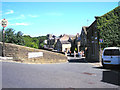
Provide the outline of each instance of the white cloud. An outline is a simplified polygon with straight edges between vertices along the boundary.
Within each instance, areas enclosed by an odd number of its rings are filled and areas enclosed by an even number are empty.
[[[20,15],[20,16],[13,18],[9,18],[6,20],[14,20],[25,19],[27,17],[23,14]],[[38,15],[27,15],[30,17],[34,18],[38,17]]]
[[[16,25],[21,25],[26,26],[30,24],[26,23],[16,23]]]
[[[55,16],[63,16],[63,13],[60,13],[52,12],[50,13],[46,13],[46,15]]]
[[[10,24],[8,25],[15,26],[27,26],[31,24],[25,23],[16,23],[14,24]]]
[[[13,14],[15,12],[13,10],[9,10],[9,11],[4,14]]]
[[[13,18],[9,18],[6,20],[16,20],[21,19],[25,19],[25,15],[23,14],[20,15],[20,16]]]
[[[30,17],[34,18],[38,17],[38,15],[27,15]]]
[[[25,19],[25,15],[23,14],[19,15],[21,16],[14,18],[17,19]]]

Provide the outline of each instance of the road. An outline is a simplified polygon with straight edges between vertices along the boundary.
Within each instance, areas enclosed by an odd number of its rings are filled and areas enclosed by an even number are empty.
[[[10,62],[2,62],[2,88],[118,88],[119,86],[118,77],[119,71],[110,70],[106,69],[103,69],[87,63],[83,62],[72,62],[53,64],[25,64]]]

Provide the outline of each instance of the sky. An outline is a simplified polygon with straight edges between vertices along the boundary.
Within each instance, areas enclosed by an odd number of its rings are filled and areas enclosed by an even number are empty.
[[[96,19],[93,17],[103,15],[118,6],[118,2],[2,2],[2,8],[0,11],[1,14],[2,12],[2,19],[4,18],[8,20],[8,25],[5,29],[9,28],[13,28],[16,32],[20,31],[25,35],[29,35],[33,37],[35,37],[49,34],[53,34],[57,36],[61,35],[62,34],[76,35],[76,34],[81,32],[82,26],[88,26],[92,24],[92,22]]]

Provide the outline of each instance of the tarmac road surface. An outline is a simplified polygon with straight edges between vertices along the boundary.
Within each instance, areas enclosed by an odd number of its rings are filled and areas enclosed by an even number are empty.
[[[102,69],[100,68],[87,63],[81,62],[83,63],[70,62],[58,64],[26,64],[10,62],[2,62],[2,88],[118,88],[120,84],[119,81],[120,80],[119,78],[120,72],[118,71],[114,71],[106,69]]]

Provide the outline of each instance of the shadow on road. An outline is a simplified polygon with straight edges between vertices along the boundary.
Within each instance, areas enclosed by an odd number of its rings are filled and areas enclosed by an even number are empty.
[[[104,68],[101,66],[99,67],[92,67],[98,69],[102,69],[106,70],[102,72],[102,80],[101,81],[103,82],[112,84],[120,86],[120,66],[111,66]]]
[[[80,58],[82,59],[68,59],[69,63],[88,63],[84,60],[86,59]]]
[[[120,72],[110,71],[103,71],[102,75],[103,73],[102,78],[102,80],[100,81],[104,82],[116,85],[119,85],[120,87]]]
[[[104,68],[101,66],[97,66],[99,67],[94,67],[92,68],[101,69],[105,69],[113,71],[119,71],[120,73],[120,66],[107,66]]]

